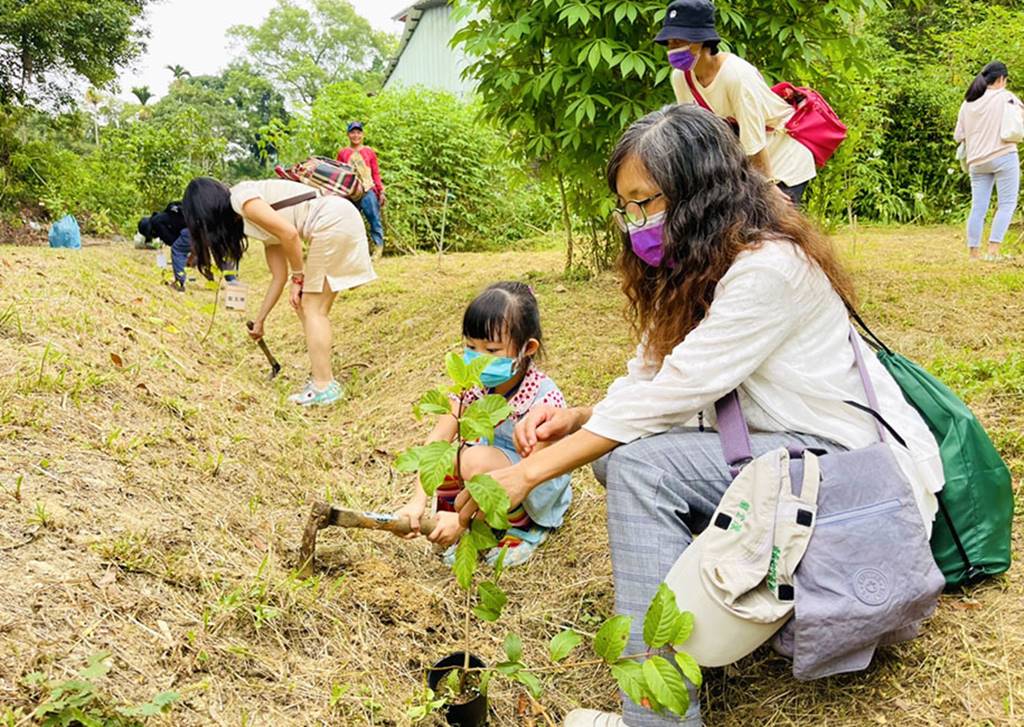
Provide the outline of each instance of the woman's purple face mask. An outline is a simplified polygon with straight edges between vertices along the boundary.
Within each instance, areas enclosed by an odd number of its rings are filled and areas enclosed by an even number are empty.
[[[634,253],[644,262],[652,267],[661,267],[664,257],[663,243],[664,239],[665,211],[661,211],[648,217],[646,223],[638,228],[630,227],[629,232],[631,247]]]
[[[684,72],[692,70],[696,63],[697,57],[690,50],[688,46],[671,50],[668,53],[668,59],[671,66]]]

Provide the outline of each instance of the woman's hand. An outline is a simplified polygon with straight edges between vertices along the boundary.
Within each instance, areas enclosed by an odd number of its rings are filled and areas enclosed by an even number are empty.
[[[258,341],[262,339],[264,335],[264,320],[258,317],[253,323],[252,328],[250,328],[248,332],[250,336],[254,341]]]
[[[576,431],[581,426],[574,410],[546,405],[538,405],[530,410],[515,426],[513,440],[517,451],[522,457],[526,457],[538,450],[546,443],[555,441]]]
[[[461,524],[459,514],[453,512],[443,511],[439,511],[436,515],[437,524],[428,537],[430,541],[444,547],[448,547],[457,541],[461,535],[467,528]]]
[[[416,538],[420,535],[420,521],[426,509],[427,502],[425,496],[414,496],[410,501],[395,513],[395,517],[399,519],[406,517],[409,519],[411,532],[405,535],[395,535],[398,537],[409,540]]]
[[[510,509],[514,509],[524,500],[531,490],[531,486],[527,480],[525,471],[521,463],[487,473],[492,477],[506,490],[510,501]],[[458,495],[455,502],[455,508],[458,513],[459,521],[464,528],[468,527],[479,511],[479,507],[470,494],[469,489],[464,489]]]

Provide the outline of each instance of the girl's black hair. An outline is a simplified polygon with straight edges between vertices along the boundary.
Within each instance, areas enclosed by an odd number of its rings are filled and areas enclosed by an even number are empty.
[[[720,40],[715,40],[711,41],[705,41],[702,46],[709,49],[712,56],[716,55],[720,52],[719,49]]]
[[[231,206],[230,189],[222,183],[209,177],[199,177],[192,180],[186,188],[182,204],[183,213],[190,232],[197,268],[207,279],[214,279],[210,264],[215,263],[220,270],[230,269],[239,262],[249,243],[245,236],[243,219]]]
[[[996,82],[1001,78],[1008,77],[1008,69],[1006,65],[999,61],[992,61],[984,67],[980,73],[974,79],[966,92],[965,99],[968,102],[972,102],[982,97],[988,87]]]
[[[492,341],[499,341],[507,334],[517,351],[521,350],[532,337],[542,344],[534,356],[539,358],[543,345],[539,309],[536,298],[529,286],[523,283],[503,281],[490,285],[469,304],[464,313],[462,332],[463,337]]]

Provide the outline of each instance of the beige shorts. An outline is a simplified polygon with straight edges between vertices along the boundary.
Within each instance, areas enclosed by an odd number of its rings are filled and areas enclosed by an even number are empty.
[[[305,275],[303,292],[312,293],[324,292],[325,281],[330,291],[337,292],[362,285],[377,278],[370,259],[366,230],[361,214],[351,202],[337,196],[325,196],[311,203],[311,209],[302,235],[308,244],[304,268]]]

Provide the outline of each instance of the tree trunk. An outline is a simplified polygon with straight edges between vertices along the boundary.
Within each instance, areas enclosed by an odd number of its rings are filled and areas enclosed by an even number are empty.
[[[565,226],[567,238],[567,247],[565,271],[568,272],[573,268],[573,260],[574,242],[572,232],[571,218],[569,210],[563,174],[560,171],[556,174],[558,183],[562,208],[563,218],[563,223]]]

